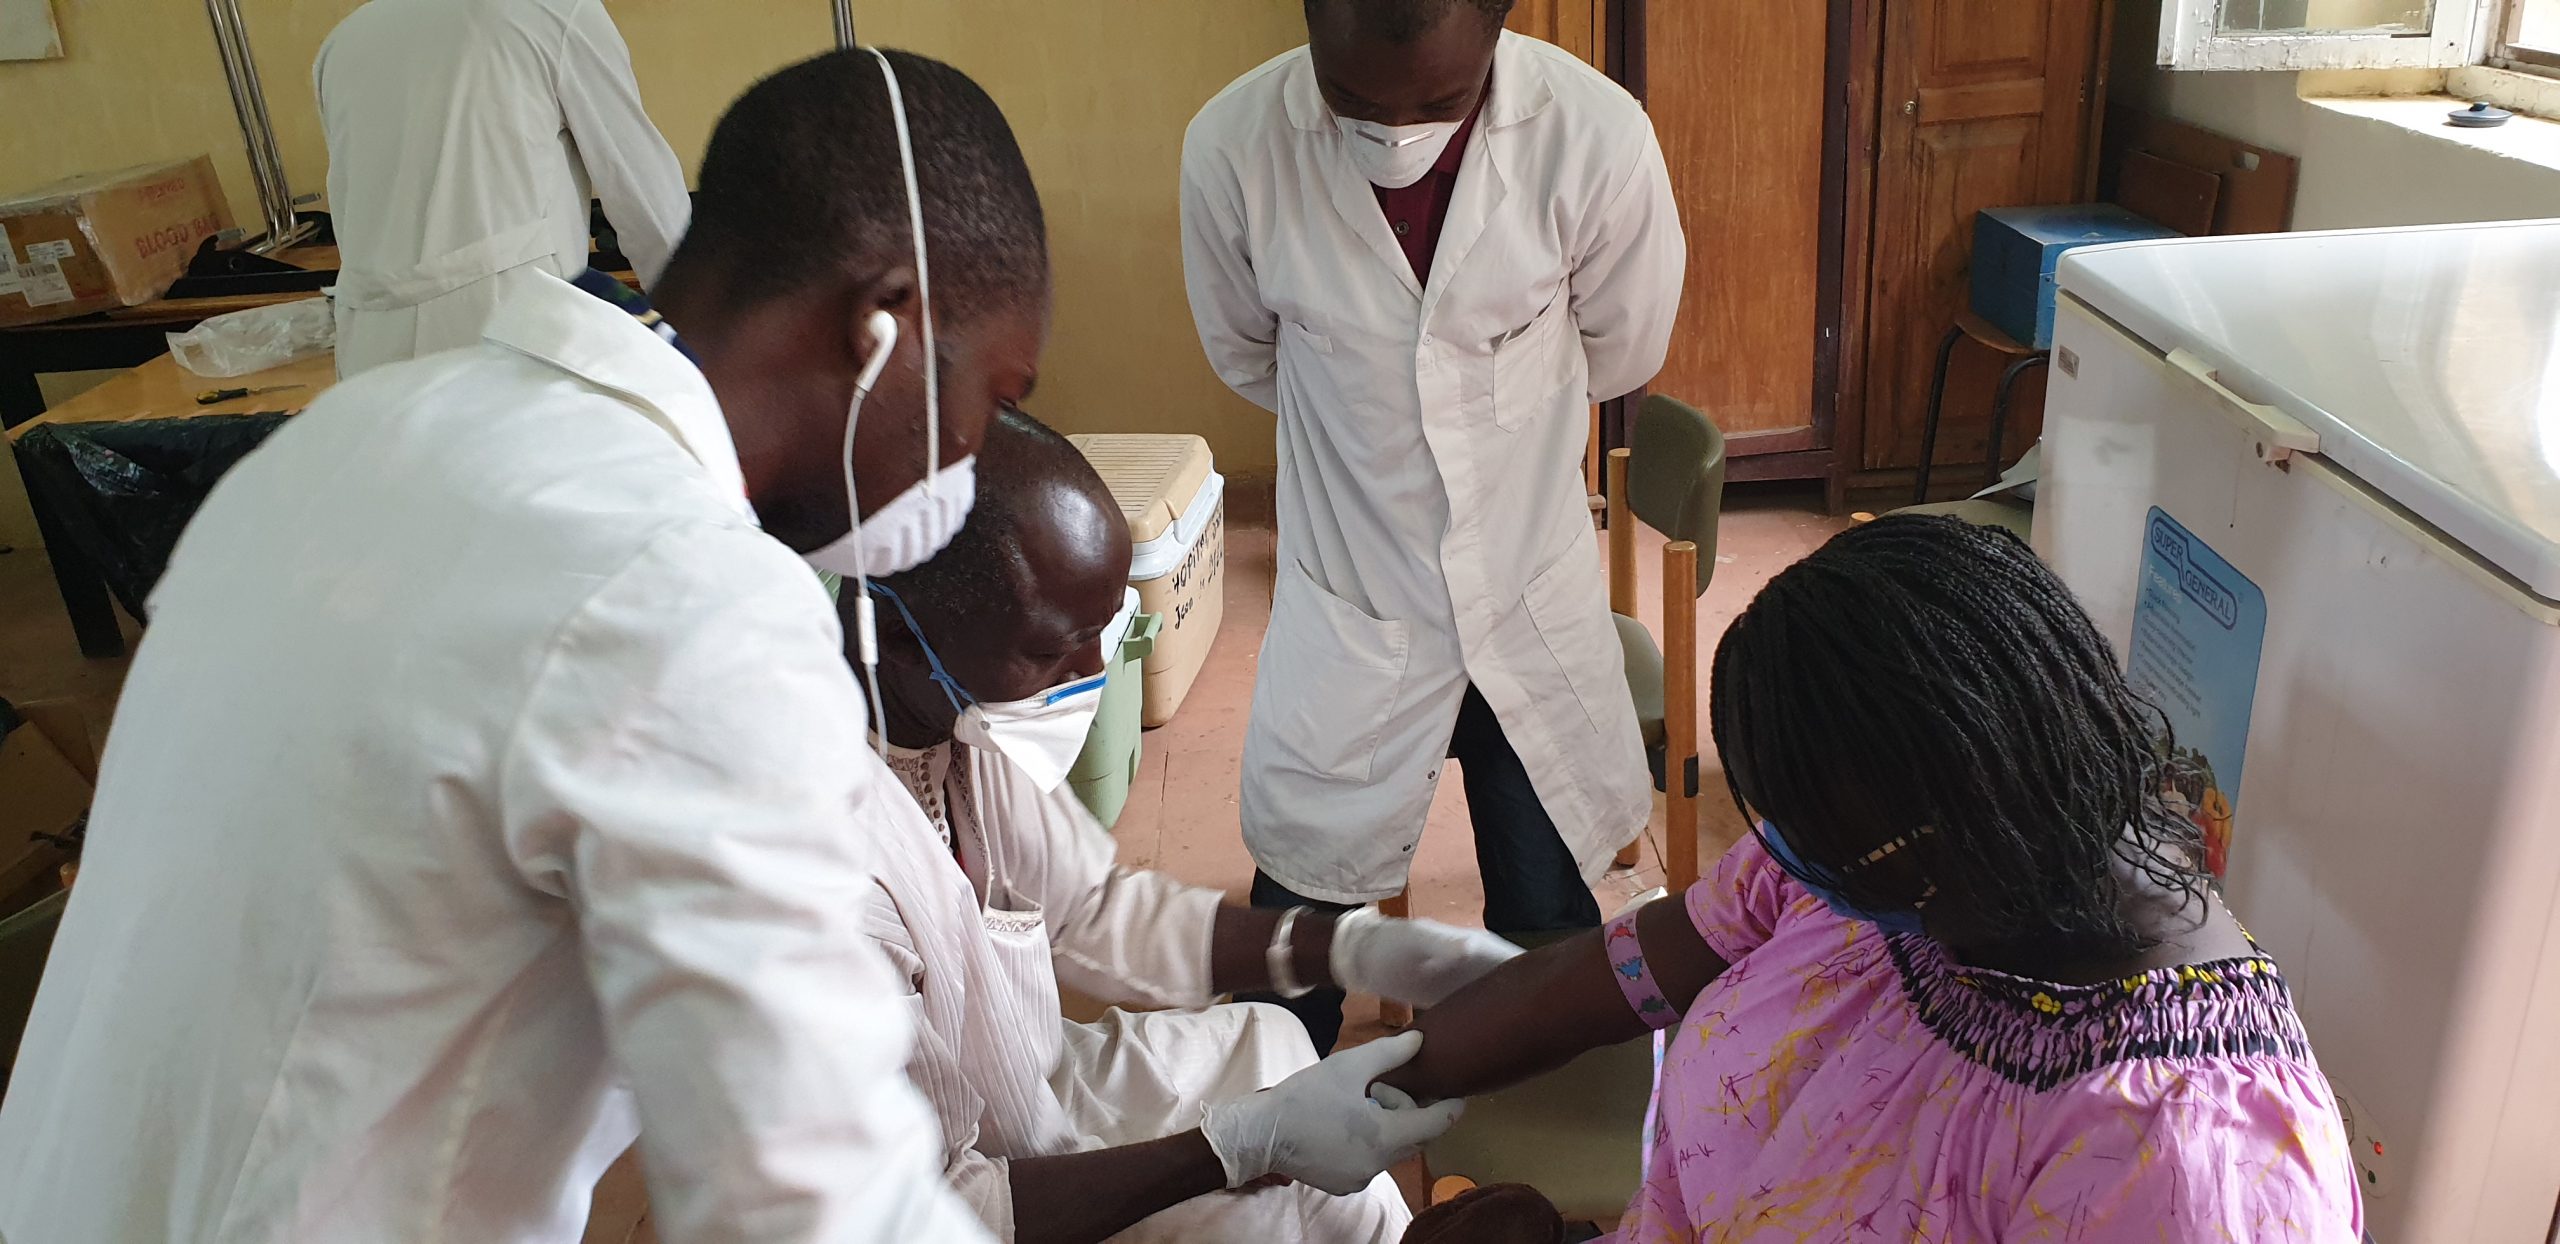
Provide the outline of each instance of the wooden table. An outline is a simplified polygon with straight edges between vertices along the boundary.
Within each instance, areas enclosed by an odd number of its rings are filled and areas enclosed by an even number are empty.
[[[335,381],[334,356],[326,354],[240,377],[212,381],[185,371],[164,353],[7,431],[6,440],[13,446],[34,428],[59,424],[111,422],[300,410]],[[119,657],[125,650],[113,599],[100,572],[63,528],[64,518],[55,501],[36,485],[33,472],[22,471],[29,481],[28,497],[65,605],[84,656]],[[302,386],[201,407],[194,398],[210,388],[264,388],[283,385]]]
[[[166,351],[165,333],[184,331],[215,315],[320,296],[315,288],[264,293],[176,299],[163,298],[132,306],[65,320],[0,329],[0,425],[15,427],[47,410],[36,376],[47,373],[133,367]],[[333,245],[293,248],[277,258],[310,272],[333,272],[339,267],[339,250]]]

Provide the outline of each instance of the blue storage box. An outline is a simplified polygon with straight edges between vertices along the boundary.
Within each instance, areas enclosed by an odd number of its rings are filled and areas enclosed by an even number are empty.
[[[2105,203],[1987,209],[1977,214],[1971,272],[1972,311],[2018,341],[2039,350],[2051,348],[2056,303],[2055,268],[2064,252],[2086,245],[2182,236],[2126,209]]]

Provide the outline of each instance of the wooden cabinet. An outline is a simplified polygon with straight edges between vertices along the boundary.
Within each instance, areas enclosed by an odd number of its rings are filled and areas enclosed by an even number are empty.
[[[2087,199],[2112,0],[1521,0],[1513,24],[1611,66],[1645,98],[1665,153],[1691,247],[1685,295],[1668,362],[1653,387],[1706,409],[1730,436],[1735,478],[1826,478],[1839,488],[1909,485],[1936,345],[1964,304],[1973,215],[1984,207]],[[1990,362],[1960,351],[1940,440],[1941,463],[1979,460],[1987,424]],[[2021,450],[2034,433],[2035,399],[2027,393],[2008,444]],[[1952,488],[1970,478],[1960,469],[1943,472]]]
[[[1554,43],[1596,67],[1607,69],[1605,42],[1607,13],[1613,0],[1517,0],[1505,26],[1515,31]]]
[[[1828,7],[1822,0],[1659,0],[1646,6],[1643,30],[1646,95],[1683,217],[1691,256],[1679,318],[1665,367],[1652,386],[1711,413],[1735,454],[1800,451],[1821,447],[1829,429],[1817,375],[1825,332],[1823,229]]]
[[[2089,197],[2103,50],[2099,0],[1886,0],[1883,10],[1871,249],[1868,263],[1862,425],[1853,470],[1888,474],[1918,464],[1923,411],[1939,342],[1968,299],[1968,262],[1975,216],[1981,209],[2006,205],[2069,202]],[[2000,361],[1982,351],[1959,350],[1938,445],[1943,462],[1979,462],[1987,430],[1988,394]],[[2032,441],[2040,402],[2030,392],[2004,445],[2014,454]],[[1951,472],[1955,485],[1969,482],[1962,470]]]

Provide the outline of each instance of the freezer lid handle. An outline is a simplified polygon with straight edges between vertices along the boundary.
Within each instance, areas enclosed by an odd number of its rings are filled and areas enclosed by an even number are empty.
[[[2258,440],[2258,457],[2269,462],[2281,461],[2295,453],[2317,453],[2320,448],[2319,434],[2312,428],[2273,405],[2247,400],[2222,382],[2215,367],[2201,356],[2182,346],[2168,351],[2167,361],[2239,414]]]

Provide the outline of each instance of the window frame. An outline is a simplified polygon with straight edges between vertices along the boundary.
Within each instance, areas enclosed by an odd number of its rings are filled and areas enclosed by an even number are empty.
[[[2306,70],[2412,68],[2452,68],[2480,63],[2492,43],[2490,36],[2511,29],[2507,0],[2437,0],[2430,31],[2424,36],[2339,31],[2235,35],[2221,33],[2219,15],[2228,0],[2164,0],[2158,55],[2160,65],[2177,70]]]
[[[2493,55],[2488,58],[2489,63],[2499,67],[2551,76],[2560,75],[2560,46],[2549,47],[2520,43],[2518,38],[2526,8],[2526,0],[2497,0],[2503,11],[2499,18]]]

